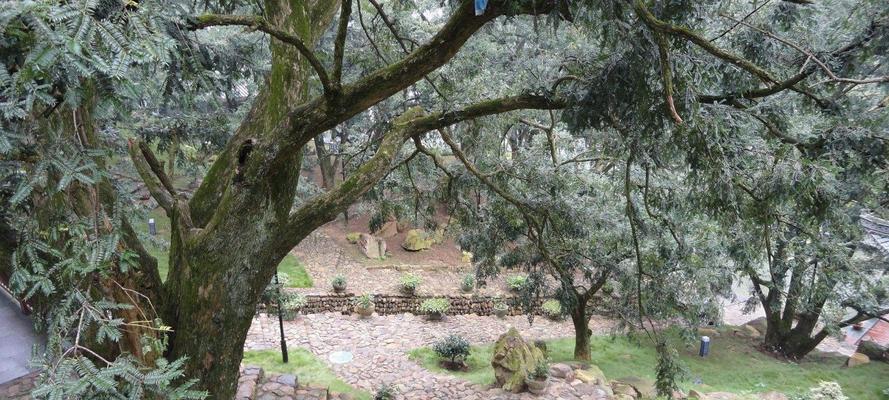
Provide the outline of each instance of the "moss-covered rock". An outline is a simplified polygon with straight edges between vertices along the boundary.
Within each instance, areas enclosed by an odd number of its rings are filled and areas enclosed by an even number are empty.
[[[518,393],[526,389],[526,380],[528,376],[540,362],[544,362],[545,357],[541,350],[525,341],[514,327],[499,337],[494,346],[491,363],[494,370],[496,385],[509,392]]]
[[[402,246],[405,250],[412,251],[419,251],[431,248],[431,247],[434,242],[433,238],[430,238],[424,230],[420,229],[413,229],[408,232]]]

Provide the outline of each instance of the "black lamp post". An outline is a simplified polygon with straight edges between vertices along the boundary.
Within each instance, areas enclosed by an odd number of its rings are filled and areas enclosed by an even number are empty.
[[[281,289],[277,273],[276,271],[275,276],[275,283],[277,295],[277,303],[279,324],[280,336],[280,340],[283,363],[288,363],[288,354],[286,342],[283,325],[283,311],[281,297]]]

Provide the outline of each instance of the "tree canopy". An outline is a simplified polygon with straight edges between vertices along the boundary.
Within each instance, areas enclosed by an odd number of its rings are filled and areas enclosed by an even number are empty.
[[[36,304],[40,324],[50,338],[40,395],[140,396],[147,392],[184,398],[233,396],[247,331],[257,303],[281,259],[307,235],[360,202],[372,206],[378,222],[393,214],[434,226],[436,209],[446,207],[483,280],[516,266],[532,272],[525,299],[555,293],[576,324],[578,358],[584,358],[588,303],[599,291],[618,300],[613,307],[628,326],[645,329],[649,320],[680,319],[690,326],[719,319],[718,301],[739,281],[751,282],[751,303],[767,310],[766,347],[790,358],[801,358],[838,328],[887,313],[886,256],[862,241],[859,219],[863,212],[887,216],[889,139],[889,7],[881,0],[788,1],[492,0],[478,13],[473,1],[286,0],[206,1],[32,0],[0,9],[0,117],[0,198],[3,202],[0,269],[19,293]],[[144,188],[171,219],[170,270],[163,278],[131,222],[141,217],[132,188]],[[304,177],[316,164],[322,172],[320,183]],[[670,368],[669,349],[664,345],[661,364]]]

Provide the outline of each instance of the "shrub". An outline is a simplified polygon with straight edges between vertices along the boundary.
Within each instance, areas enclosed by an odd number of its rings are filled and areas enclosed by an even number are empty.
[[[294,319],[298,313],[307,303],[305,296],[298,293],[282,291],[280,297],[283,317],[288,320]],[[272,308],[277,309],[277,301],[271,304]]]
[[[421,279],[413,273],[406,273],[401,278],[401,287],[404,292],[411,293],[415,292],[417,288],[421,283]]]
[[[452,369],[456,369],[463,365],[463,363],[470,354],[470,345],[465,339],[458,335],[449,335],[448,337],[434,344],[433,349],[441,358],[448,360],[450,364],[445,364]]]
[[[374,300],[373,295],[369,294],[363,294],[356,297],[352,300],[354,306],[364,308],[368,308],[374,305]]]
[[[336,289],[344,289],[346,286],[346,278],[342,275],[337,275],[332,279],[331,283],[333,288]]]
[[[541,309],[544,314],[548,317],[552,319],[556,319],[561,318],[562,314],[562,309],[561,305],[558,300],[547,300],[542,304]]]
[[[849,398],[843,394],[841,386],[835,382],[825,382],[821,381],[818,386],[810,389],[808,394],[804,395],[803,399],[808,400],[848,400]]]
[[[528,277],[525,275],[515,275],[513,276],[507,277],[506,282],[510,290],[519,291],[524,288],[527,283]]]
[[[443,314],[447,312],[450,308],[450,304],[448,300],[444,298],[433,298],[425,300],[421,303],[419,307],[419,311],[425,314]]]
[[[395,391],[392,386],[387,384],[383,384],[376,392],[374,396],[374,400],[393,400],[395,397]]]
[[[472,290],[474,288],[475,284],[475,277],[471,274],[467,274],[463,277],[461,285],[461,289],[468,292]]]

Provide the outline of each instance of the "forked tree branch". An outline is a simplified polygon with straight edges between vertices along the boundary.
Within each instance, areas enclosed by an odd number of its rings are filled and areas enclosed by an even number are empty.
[[[140,140],[130,139],[128,143],[128,151],[135,167],[150,194],[164,210],[169,218],[180,221],[188,229],[194,228],[191,220],[188,202],[180,199],[170,179],[165,173],[161,164],[146,143]]]

